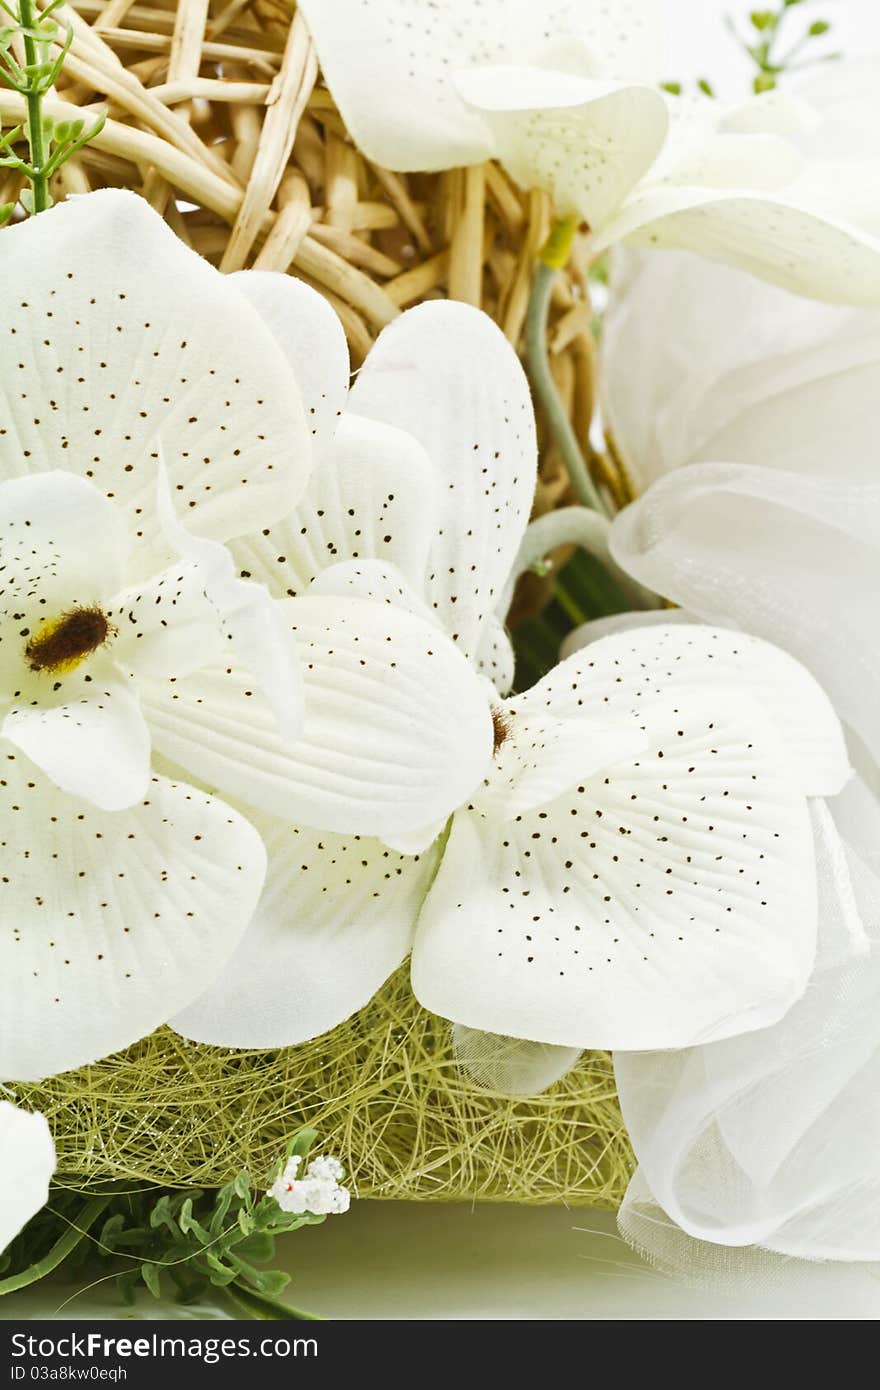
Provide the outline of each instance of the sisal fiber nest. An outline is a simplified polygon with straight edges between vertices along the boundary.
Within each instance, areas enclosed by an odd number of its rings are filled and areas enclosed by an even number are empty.
[[[383,327],[405,308],[428,298],[449,297],[482,306],[520,350],[535,259],[550,227],[551,210],[545,194],[522,192],[496,164],[429,175],[398,175],[376,166],[356,151],[318,71],[310,39],[290,0],[157,0],[76,0],[54,13],[74,38],[47,113],[57,120],[108,113],[105,128],[56,176],[55,198],[108,186],[130,187],[147,199],[186,243],[226,273],[249,267],[292,273],[320,291],[340,314],[356,368]],[[269,1170],[289,1133],[308,1123],[319,1130],[322,1145],[341,1155],[358,1195],[372,1197],[616,1205],[623,1194],[633,1166],[607,1055],[595,1054],[537,1099],[514,1100],[476,1090],[455,1064],[448,1024],[419,1009],[403,969],[363,1012],[315,1043],[275,1052],[233,1051],[190,1044],[165,1029],[113,1058],[44,1083],[14,1088],[17,1099],[46,1113],[55,1134],[61,1171],[88,1182],[125,1177],[173,1186],[222,1184],[246,1165],[257,1178]],[[594,340],[585,245],[577,238],[568,270],[556,277],[548,337],[552,371],[582,447],[604,488],[619,505],[629,499],[627,480],[613,460],[593,451],[589,437],[594,405]],[[569,501],[567,474],[540,418],[541,464],[535,514]],[[21,120],[21,97],[0,88],[0,119],[6,129]],[[530,576],[512,617],[533,611],[542,599],[540,582]],[[0,203],[16,200],[19,174],[1,170]]]
[[[88,1183],[114,1177],[178,1186],[223,1184],[246,1166],[258,1181],[268,1173],[290,1134],[306,1124],[318,1129],[322,1148],[340,1155],[359,1197],[617,1205],[633,1169],[607,1055],[593,1053],[548,1092],[524,1101],[475,1090],[453,1058],[449,1024],[421,1009],[413,999],[406,966],[362,1012],[326,1036],[306,1045],[272,1052],[236,1051],[191,1044],[165,1028],[112,1058],[39,1084],[15,1087],[15,1098],[45,1113],[55,1136],[60,1170]]]

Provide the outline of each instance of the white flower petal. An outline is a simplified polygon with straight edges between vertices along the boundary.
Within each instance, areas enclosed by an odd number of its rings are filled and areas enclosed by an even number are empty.
[[[456,1060],[469,1079],[481,1090],[512,1096],[534,1096],[547,1089],[576,1065],[581,1049],[556,1047],[550,1044],[528,1042],[521,1039],[481,1032],[456,1023],[452,1029],[452,1040]]]
[[[85,475],[121,506],[134,534],[143,537],[140,558],[154,539],[155,460],[160,433],[177,499],[198,532],[226,540],[290,510],[303,488],[310,464],[309,438],[291,369],[268,327],[229,280],[188,249],[140,197],[113,189],[66,201],[45,214],[7,230],[0,275],[6,327],[0,339],[0,378],[5,384],[7,471],[36,472],[62,467]]]
[[[85,1064],[134,1042],[168,1019],[214,977],[246,928],[262,888],[266,855],[256,830],[230,808],[192,788],[155,777],[142,804],[123,812],[107,813],[74,798],[61,798],[27,760],[6,744],[2,754],[3,776],[4,869],[0,892],[0,981],[0,1075],[26,1081]]]
[[[614,1062],[625,1117],[647,1184],[669,1216],[690,1235],[725,1246],[757,1245],[798,1259],[873,1260],[880,1258],[876,1156],[880,1142],[877,1072],[880,1032],[876,1003],[880,974],[877,940],[880,923],[880,882],[848,847],[849,881],[841,888],[836,849],[820,843],[819,863],[821,952],[817,970],[803,999],[771,1030],[679,1053],[619,1055]],[[872,938],[872,951],[858,960],[852,957],[851,901],[853,897]]]
[[[742,692],[761,706],[799,772],[805,796],[836,795],[851,775],[842,729],[827,696],[806,669],[778,647],[742,633],[699,625],[692,617],[673,613],[628,613],[581,626],[566,638],[566,657],[588,648],[594,680],[604,668],[605,678],[625,675],[620,694],[606,691],[611,706],[619,707],[633,690],[641,690],[640,700],[650,695],[652,683],[667,693],[682,687],[710,689],[725,686]],[[565,697],[556,692],[569,668],[564,663],[550,680],[555,709]],[[516,703],[528,711],[535,702],[527,694]],[[638,671],[624,671],[634,660]],[[575,669],[583,669],[584,657],[577,661]]]
[[[564,660],[602,638],[649,627],[662,626],[694,626],[697,621],[693,615],[680,608],[645,611],[636,611],[617,613],[582,624],[571,630],[560,645],[560,659]]]
[[[48,1123],[41,1113],[24,1111],[5,1100],[0,1100],[0,1213],[0,1253],[4,1250],[26,1224],[47,1202],[50,1180],[56,1169],[56,1154]]]
[[[270,329],[289,360],[303,406],[314,458],[321,459],[331,444],[348,395],[350,366],[348,346],[339,317],[325,298],[308,285],[292,276],[275,272],[247,270],[234,273],[228,278],[253,306]]]
[[[797,203],[797,182],[788,190],[763,193],[748,190],[662,185],[635,192],[618,215],[603,227],[595,243],[596,253],[622,239],[639,246],[688,249],[741,268],[797,293],[840,304],[880,306],[880,238],[818,207],[811,207],[810,189],[804,188],[804,203]]]
[[[142,583],[129,587],[116,595],[107,613],[116,631],[112,648],[113,660],[123,670],[136,676],[144,674],[161,677],[184,676],[220,658],[223,650],[223,640],[216,607],[205,594],[205,572],[197,562],[185,562],[162,571]]]
[[[56,704],[32,707],[16,706],[8,712],[0,732],[47,774],[62,791],[87,800],[105,811],[118,811],[131,806],[143,797],[149,780],[150,758],[150,738],[136,692],[130,682],[102,669],[89,686],[80,685],[78,693],[65,690]]]
[[[608,720],[558,719],[551,716],[516,716],[509,705],[495,713],[497,743],[500,735],[503,739],[496,753],[495,765],[486,787],[474,800],[480,810],[505,822],[547,805],[583,779],[623,761],[630,761],[649,747],[649,739],[628,716]]]
[[[422,855],[441,837],[450,818],[446,816],[426,825],[409,827],[405,830],[383,835],[383,845],[403,855]]]
[[[473,812],[456,814],[444,857],[420,918],[413,958],[413,989],[426,1008],[474,1028],[568,1047],[671,1048],[758,1028],[778,1019],[802,993],[815,957],[816,908],[812,841],[806,803],[793,786],[775,737],[757,707],[724,694],[671,693],[663,719],[655,706],[649,722],[650,749],[633,761],[593,775],[554,802],[504,825]]]
[[[313,579],[338,561],[378,559],[395,565],[420,591],[424,585],[434,520],[434,484],[430,462],[422,446],[411,435],[387,425],[347,413],[340,420],[333,443],[309,481],[307,491],[296,510],[283,521],[231,545],[242,574],[263,582],[278,599],[304,593]]]
[[[616,445],[631,471],[645,485],[675,466],[721,459],[823,476],[830,454],[835,457],[835,479],[866,483],[875,476],[875,431],[871,406],[880,390],[880,317],[875,311],[824,305],[791,294],[743,272],[706,261],[686,252],[617,254],[610,306],[603,325],[602,366],[603,409]],[[673,315],[678,329],[672,342],[663,328]]]
[[[875,640],[877,608],[874,577],[880,561],[880,489],[877,485],[851,486],[833,477],[816,478],[746,465],[707,464],[676,470],[615,519],[610,540],[616,560],[637,578],[709,623],[734,624],[787,650],[807,667],[826,690],[841,718],[855,729],[876,759],[880,754],[880,651]]]
[[[280,738],[271,712],[238,668],[215,667],[174,683],[143,682],[144,706],[156,748],[206,782],[239,799],[291,822],[344,833],[394,834],[448,815],[471,792],[485,771],[492,748],[491,718],[482,682],[443,633],[397,606],[363,600],[305,596],[282,604],[302,657],[306,708],[303,737],[289,743]]]
[[[250,929],[222,973],[210,989],[171,1021],[182,1035],[204,1043],[241,1047],[277,1047],[298,1044],[330,1030],[364,1006],[408,954],[418,913],[437,861],[435,851],[417,858],[404,858],[370,837],[345,837],[298,828],[262,818],[257,821],[270,855],[266,887]]]
[[[405,430],[423,443],[433,466],[437,499],[427,594],[441,624],[470,658],[479,650],[484,625],[501,596],[528,520],[536,481],[537,453],[534,418],[528,385],[518,358],[495,324],[482,312],[459,303],[432,301],[407,312],[381,333],[350,394],[354,411]]]
[[[501,696],[508,695],[514,683],[515,667],[515,655],[512,643],[501,619],[495,614],[490,614],[485,623],[479,646],[473,658],[473,662],[477,670],[489,680]]]
[[[654,0],[615,0],[613,7],[601,0],[488,0],[476,6],[469,0],[449,0],[426,7],[423,0],[317,0],[304,0],[302,11],[311,32],[325,77],[355,142],[374,161],[399,170],[434,170],[483,161],[493,152],[488,129],[458,99],[449,77],[455,69],[487,63],[534,63],[553,68],[597,69],[610,77],[653,77],[662,58],[663,15]]]
[[[402,608],[423,620],[430,626],[437,627],[434,616],[400,571],[394,566],[380,560],[350,560],[333,565],[317,576],[308,590],[310,596],[366,599]]]
[[[181,559],[195,564],[202,579],[205,596],[213,609],[225,656],[244,668],[266,699],[282,735],[289,739],[299,732],[303,714],[303,692],[296,650],[285,627],[279,606],[264,586],[236,576],[233,558],[229,550],[219,542],[193,535],[178,521],[170,491],[164,461],[160,456],[157,507],[162,532]]]
[[[574,214],[598,228],[617,211],[626,196],[650,168],[663,147],[667,125],[667,106],[661,93],[652,87],[597,80],[533,67],[492,66],[456,72],[453,81],[462,99],[481,114],[494,135],[497,155],[522,188],[543,188],[549,192],[560,215]]]

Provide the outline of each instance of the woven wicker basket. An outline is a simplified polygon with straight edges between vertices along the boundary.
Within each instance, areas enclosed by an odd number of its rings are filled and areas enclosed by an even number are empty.
[[[225,272],[250,267],[293,273],[328,298],[345,326],[354,366],[363,360],[378,332],[408,305],[444,295],[483,307],[520,348],[535,257],[549,230],[551,210],[543,193],[522,193],[496,164],[430,175],[402,176],[376,166],[356,151],[319,73],[305,24],[285,0],[186,0],[141,4],[125,0],[77,0],[55,16],[73,28],[73,42],[48,113],[59,118],[107,110],[106,127],[57,176],[56,198],[105,186],[132,187],[161,212],[181,239]],[[103,1064],[17,1092],[50,1114],[65,1169],[89,1179],[124,1175],[169,1183],[222,1183],[245,1161],[256,1172],[269,1167],[284,1134],[306,1121],[345,1159],[361,1196],[612,1203],[621,1197],[631,1164],[607,1057],[594,1056],[547,1094],[527,1103],[474,1093],[452,1060],[447,1025],[420,1010],[410,996],[404,971],[360,1016],[314,1044],[267,1055],[194,1047],[166,1031]],[[607,491],[619,504],[628,498],[626,478],[589,445],[594,389],[594,340],[585,248],[577,239],[569,267],[555,285],[548,336],[552,369],[580,442]],[[568,501],[567,476],[539,418],[542,451],[536,514]],[[0,90],[0,117],[6,127],[21,118],[20,97]],[[0,202],[15,200],[18,175],[2,171]],[[538,580],[517,597],[520,613],[540,601]]]

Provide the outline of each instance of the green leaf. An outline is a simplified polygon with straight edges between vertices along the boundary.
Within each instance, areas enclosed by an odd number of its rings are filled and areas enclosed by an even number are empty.
[[[206,1259],[210,1270],[209,1279],[214,1286],[222,1287],[231,1283],[238,1277],[238,1271],[231,1266],[226,1264],[212,1252],[208,1252]]]
[[[193,1215],[193,1203],[191,1198],[187,1198],[184,1202],[179,1213],[178,1222],[181,1231],[185,1236],[194,1233],[204,1245],[210,1244],[211,1235],[199,1222]]]
[[[171,1199],[169,1195],[165,1194],[155,1204],[150,1214],[149,1223],[151,1228],[158,1229],[164,1226],[168,1228],[175,1237],[179,1234],[178,1225],[173,1216],[170,1205]]]
[[[145,1263],[140,1266],[141,1279],[155,1299],[161,1298],[161,1281],[159,1268],[154,1263]]]
[[[275,1245],[272,1235],[264,1231],[255,1231],[244,1240],[236,1244],[236,1253],[244,1259],[260,1264],[264,1263],[273,1258]]]
[[[275,1296],[281,1293],[290,1283],[290,1275],[285,1272],[276,1270],[254,1270],[248,1272],[248,1279],[259,1292]]]
[[[317,1137],[317,1131],[313,1129],[306,1129],[299,1132],[287,1146],[287,1154],[288,1158],[295,1156],[306,1158]]]
[[[15,207],[14,203],[0,204],[0,227],[4,226],[10,219],[14,213]],[[0,1271],[4,1267],[0,1264]]]

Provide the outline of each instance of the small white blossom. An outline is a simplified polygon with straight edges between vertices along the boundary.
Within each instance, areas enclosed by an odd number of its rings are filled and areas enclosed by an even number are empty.
[[[348,1211],[350,1204],[350,1192],[339,1183],[344,1174],[344,1167],[335,1156],[319,1156],[310,1163],[303,1177],[299,1179],[298,1174],[302,1161],[301,1156],[295,1155],[289,1161],[267,1194],[275,1198],[282,1210],[295,1214],[309,1213],[315,1215],[340,1214]]]

